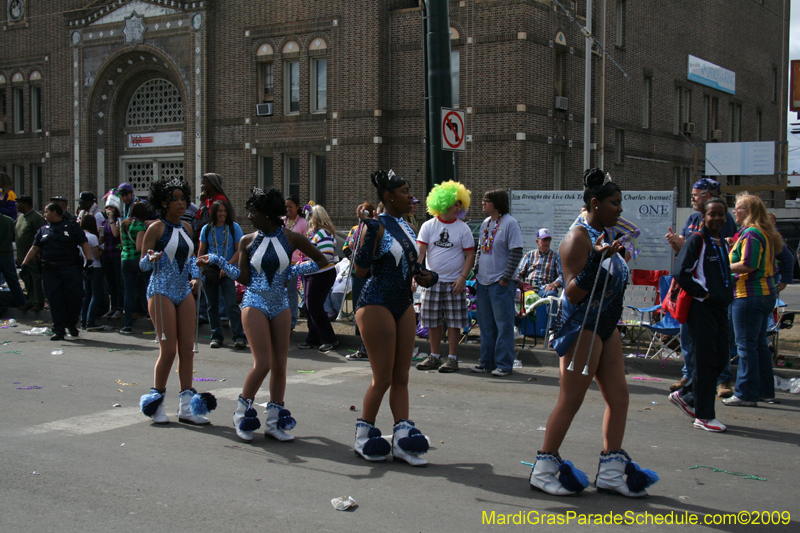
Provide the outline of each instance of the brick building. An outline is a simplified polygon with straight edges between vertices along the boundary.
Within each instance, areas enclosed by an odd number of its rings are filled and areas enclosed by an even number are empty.
[[[374,198],[367,177],[372,170],[390,167],[411,180],[413,191],[424,199],[424,144],[422,16],[418,0],[223,0],[183,1],[163,0],[4,0],[0,24],[0,166],[14,176],[17,194],[31,194],[40,209],[50,196],[90,189],[101,193],[125,180],[143,192],[152,177],[182,175],[191,181],[204,172],[217,171],[239,209],[252,185],[275,186],[326,205],[337,223],[349,219],[357,201]],[[607,51],[631,77],[630,81],[608,60],[605,69],[604,165],[624,189],[680,189],[680,203],[687,204],[697,143],[701,172],[704,141],[785,140],[789,5],[781,0],[672,0],[594,0],[594,33],[605,26]],[[452,78],[457,87],[457,106],[466,111],[467,149],[457,157],[457,176],[477,195],[490,188],[537,189],[579,189],[583,166],[584,39],[579,28],[553,0],[463,0],[450,2]],[[736,73],[734,94],[689,80],[686,59],[691,55]],[[778,175],[758,178],[729,177],[730,185],[765,186],[764,199],[783,202]],[[592,116],[597,117],[601,60],[593,55]],[[585,1],[559,0],[585,25]],[[596,144],[601,130],[595,122],[591,141]],[[595,144],[591,161],[597,165],[601,154]],[[473,203],[470,218],[480,217],[478,203]],[[604,24],[597,12],[606,4]]]

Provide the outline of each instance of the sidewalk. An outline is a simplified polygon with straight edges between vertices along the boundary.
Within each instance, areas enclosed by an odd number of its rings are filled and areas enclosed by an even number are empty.
[[[646,359],[638,357],[625,357],[627,374],[640,374],[678,380],[681,375],[682,361],[670,360]],[[537,339],[537,348],[521,348],[521,339],[517,339],[516,356],[522,363],[524,367],[559,367],[559,359],[555,351],[543,348],[542,339]],[[354,323],[349,321],[334,321],[332,325],[340,344],[337,350],[342,356],[355,351],[361,346],[361,339],[354,334]],[[33,313],[9,309],[3,319],[14,318],[18,323],[17,328],[40,327],[51,321],[49,312]],[[459,348],[459,359],[463,369],[470,365],[480,363],[480,343],[475,344],[461,344]],[[307,329],[306,320],[300,318],[292,335],[290,353],[297,343],[303,342]],[[773,368],[774,374],[784,379],[800,378],[800,368]],[[153,327],[149,320],[141,319],[134,324],[135,335],[139,335],[144,331],[153,331]],[[200,329],[198,342],[208,344],[210,335],[210,328],[208,324],[202,324]],[[97,323],[110,326],[117,330],[122,327],[122,320],[117,320],[100,318]],[[421,352],[429,352],[428,340],[417,338],[415,344]],[[229,330],[226,326],[226,343],[220,350],[233,350],[233,342]],[[624,353],[634,348],[623,346]],[[731,365],[734,375],[738,365]],[[531,345],[533,339],[528,338],[526,345]],[[37,319],[45,323],[34,324]],[[0,332],[0,338],[5,336]]]

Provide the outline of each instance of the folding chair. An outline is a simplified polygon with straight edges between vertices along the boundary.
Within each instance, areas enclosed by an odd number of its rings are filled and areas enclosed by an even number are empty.
[[[628,344],[636,343],[638,352],[638,344],[643,331],[639,309],[651,309],[655,304],[659,293],[655,287],[648,285],[631,285],[626,288],[623,313],[618,324],[623,342],[628,338]]]
[[[779,353],[779,332],[783,329],[792,329],[795,316],[794,312],[783,312],[787,306],[784,301],[778,299],[773,314],[769,317],[768,322],[767,337],[770,344],[770,348],[773,352],[773,364],[776,366],[780,358]]]
[[[664,354],[670,353],[665,358],[676,356],[677,350],[669,347],[676,339],[679,343],[680,333],[680,323],[658,304],[650,307],[638,309],[641,318],[640,323],[642,327],[651,332],[652,336],[645,358],[649,356],[654,345],[658,348],[652,357],[664,359]],[[659,280],[659,287],[660,299],[662,300],[668,291],[672,280],[672,276],[662,276]],[[655,323],[652,322],[655,311],[661,312],[661,320]],[[650,321],[645,321],[643,315],[650,312],[651,317]],[[666,343],[662,338],[667,337]],[[638,352],[638,341],[637,343],[637,354]]]
[[[536,338],[540,337],[544,339],[545,348],[550,348],[549,339],[551,328],[555,318],[560,311],[559,298],[555,296],[550,296],[538,300],[525,308],[525,313],[520,324],[520,331],[523,335],[523,350],[525,347],[525,343],[527,336],[532,336],[534,341],[533,347],[536,347],[537,342]]]

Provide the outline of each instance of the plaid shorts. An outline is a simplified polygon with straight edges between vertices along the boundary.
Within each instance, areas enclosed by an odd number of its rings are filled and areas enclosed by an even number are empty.
[[[468,310],[468,305],[465,291],[457,295],[452,293],[452,282],[439,282],[431,288],[424,289],[421,297],[420,322],[422,327],[434,327],[441,326],[446,319],[447,327],[463,329],[469,325]]]

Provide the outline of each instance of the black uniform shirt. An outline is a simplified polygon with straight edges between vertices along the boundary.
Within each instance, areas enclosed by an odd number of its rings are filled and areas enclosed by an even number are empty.
[[[34,246],[41,248],[41,259],[46,261],[59,262],[75,261],[75,263],[83,263],[77,247],[87,241],[84,231],[74,223],[62,219],[62,221],[54,224],[47,224],[39,229],[34,239]]]

